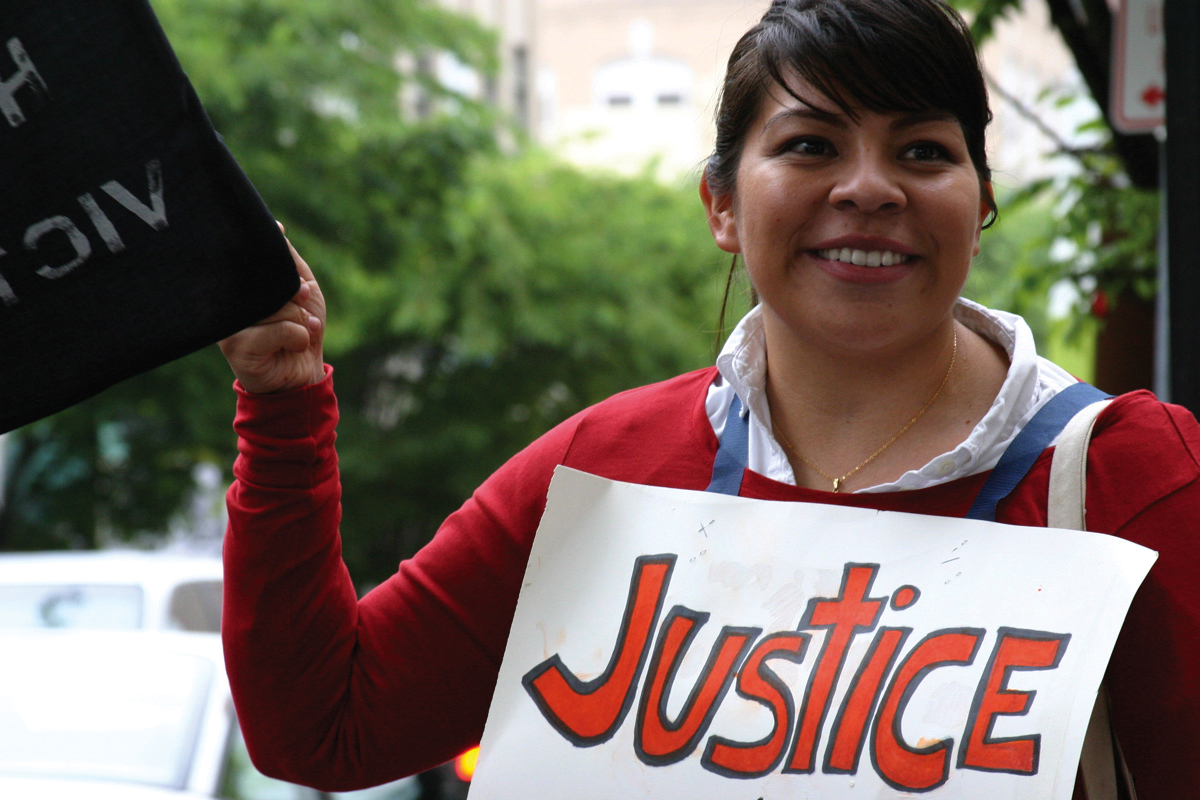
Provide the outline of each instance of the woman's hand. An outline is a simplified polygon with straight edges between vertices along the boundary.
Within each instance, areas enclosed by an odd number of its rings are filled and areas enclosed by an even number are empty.
[[[268,393],[303,387],[324,379],[323,349],[322,345],[326,319],[326,308],[324,298],[311,270],[289,241],[288,245],[301,279],[300,289],[287,304],[272,316],[220,342],[220,347],[243,389],[252,393]]]

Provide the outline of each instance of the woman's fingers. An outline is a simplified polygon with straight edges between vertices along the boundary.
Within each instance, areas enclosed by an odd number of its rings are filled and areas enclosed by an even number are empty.
[[[321,380],[324,375],[322,344],[325,321],[325,301],[313,272],[289,241],[288,245],[301,280],[298,290],[276,313],[221,342],[220,346],[236,376],[248,392],[266,393],[304,386]]]
[[[310,267],[289,240],[286,240],[299,274],[304,281],[315,281],[315,277]]]
[[[307,327],[286,318],[273,321],[264,321],[221,342],[221,348],[239,376],[259,372],[279,351],[304,352],[311,345],[311,338]]]
[[[287,302],[279,311],[267,318],[257,323],[251,327],[270,325],[281,322],[291,322],[306,327],[312,316],[308,310],[294,297],[291,301]]]
[[[301,287],[293,301],[304,308],[319,319],[320,325],[316,329],[324,325],[326,310],[323,295],[311,269],[289,240],[288,246],[301,279]]]

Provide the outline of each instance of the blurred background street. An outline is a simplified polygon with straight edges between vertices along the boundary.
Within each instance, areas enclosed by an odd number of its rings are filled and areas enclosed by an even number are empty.
[[[695,189],[712,137],[716,93],[730,47],[767,7],[763,0],[304,0],[153,0],[152,4],[217,128],[323,285],[331,309],[325,356],[335,367],[341,416],[339,450],[345,501],[344,558],[364,594],[416,551],[488,474],[535,437],[583,407],[622,390],[710,364],[720,340],[717,319],[728,261],[712,242]],[[234,459],[232,375],[216,348],[209,348],[0,438],[0,552],[55,551],[40,558],[0,556],[0,646],[19,657],[0,668],[0,797],[225,797],[231,800],[328,800],[329,796],[263,779],[250,766],[231,711],[218,642],[223,497]],[[1110,393],[1153,386],[1159,190],[1158,144],[1153,134],[1114,131],[1108,89],[1115,2],[1053,0],[955,0],[977,31],[996,118],[989,140],[1001,220],[986,233],[965,295],[1026,316],[1043,354]],[[450,800],[465,796],[465,781],[453,764],[353,800]],[[34,788],[65,778],[89,790]],[[748,294],[743,286],[728,320],[745,310]]]

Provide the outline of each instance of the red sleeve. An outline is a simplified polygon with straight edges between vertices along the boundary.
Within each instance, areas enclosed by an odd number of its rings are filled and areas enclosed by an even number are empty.
[[[1109,496],[1117,512],[1111,533],[1158,551],[1159,557],[1133,601],[1112,656],[1106,678],[1112,700],[1114,727],[1142,800],[1157,800],[1193,796],[1200,785],[1200,759],[1196,759],[1200,733],[1200,428],[1191,413],[1179,407],[1147,402],[1139,409],[1140,425],[1123,424],[1118,416],[1103,430],[1098,423],[1096,442],[1106,450],[1105,438],[1113,439],[1113,452],[1123,452],[1121,459],[1089,458],[1088,492],[1089,520],[1092,513],[1092,495],[1097,494],[1096,516],[1102,516],[1100,496]],[[1131,510],[1125,499],[1143,492],[1137,484],[1158,485],[1153,501]]]
[[[1142,391],[1119,396],[1098,418],[1088,453],[1086,506],[1088,530],[1115,535],[1157,551],[1159,556],[1132,601],[1105,675],[1113,706],[1112,723],[1136,784],[1139,800],[1168,800],[1194,796],[1200,783],[1200,759],[1195,758],[1200,736],[1200,427],[1188,410],[1159,402],[1151,393]],[[1052,451],[1046,451],[1019,487],[1000,507],[1003,521],[1036,526],[1046,524],[1047,485]]]
[[[225,599],[223,629],[227,666],[239,717],[253,761],[266,774],[332,791],[375,785],[443,762],[480,740],[533,537],[542,512],[551,475],[572,441],[576,421],[570,419],[519,454],[484,483],[467,503],[444,523],[433,542],[360,602],[342,562],[339,536],[340,490],[334,444],[337,412],[330,375],[321,384],[278,395],[238,395],[239,453],[228,498],[229,528],[225,545]]]

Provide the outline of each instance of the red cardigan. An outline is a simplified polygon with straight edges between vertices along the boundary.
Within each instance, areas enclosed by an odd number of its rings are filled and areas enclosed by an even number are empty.
[[[253,761],[267,774],[333,791],[374,785],[439,764],[480,740],[532,541],[540,518],[553,468],[559,463],[615,480],[697,490],[707,488],[718,443],[704,409],[706,391],[716,372],[711,368],[614,396],[560,424],[501,467],[441,527],[433,541],[360,602],[339,554],[340,487],[334,443],[337,412],[331,378],[302,390],[263,396],[240,393],[235,427],[240,436],[234,483],[229,492],[223,637],[234,698]],[[1118,535],[1161,553],[1133,603],[1108,668],[1114,723],[1142,800],[1171,800],[1194,796],[1200,786],[1200,463],[1200,427],[1186,409],[1160,403],[1147,391],[1117,397],[1097,422],[1087,465],[1089,529]],[[919,490],[865,494],[837,494],[786,485],[747,471],[740,494],[747,497],[823,503],[962,517],[988,475],[984,473]],[[998,510],[998,522],[1045,526],[1049,450]]]

